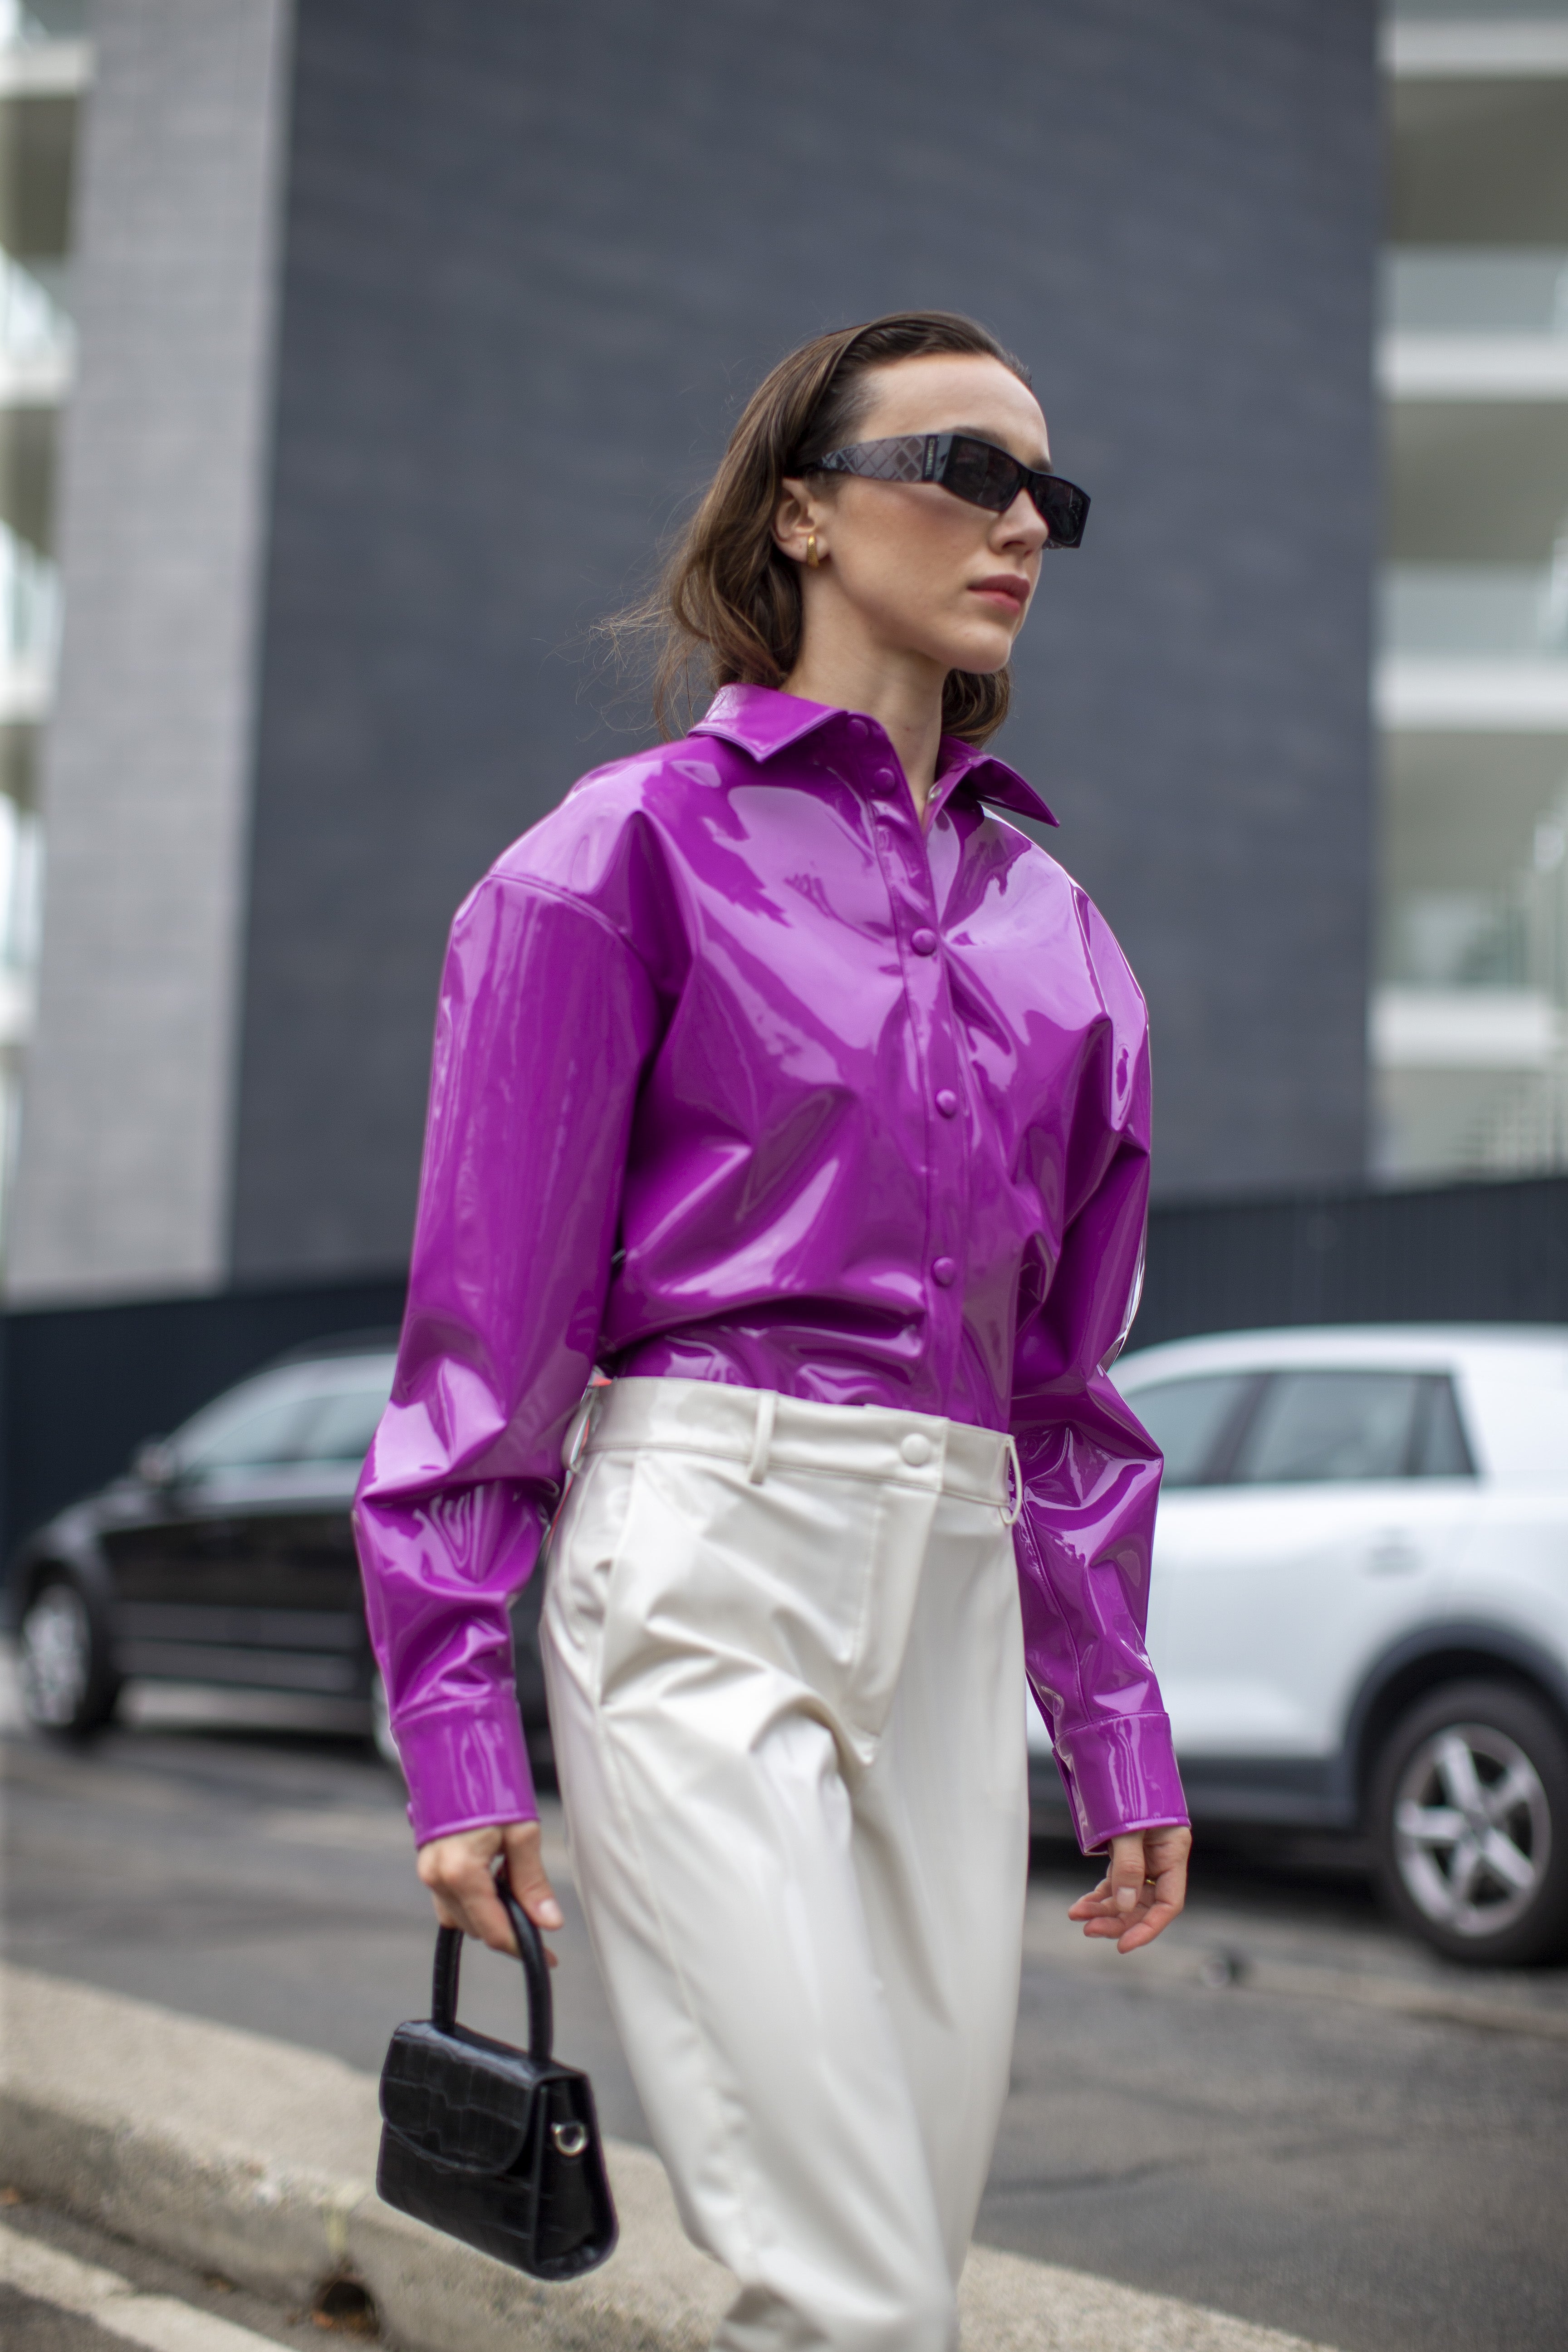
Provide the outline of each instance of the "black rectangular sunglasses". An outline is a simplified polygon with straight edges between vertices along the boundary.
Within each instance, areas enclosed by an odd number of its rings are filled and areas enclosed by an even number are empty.
[[[1076,548],[1081,541],[1089,503],[1089,494],[1054,472],[1029,469],[1005,450],[973,436],[952,433],[907,436],[850,445],[824,456],[804,470],[835,472],[889,481],[935,483],[967,502],[998,512],[1005,511],[1025,489],[1049,529],[1049,549]]]

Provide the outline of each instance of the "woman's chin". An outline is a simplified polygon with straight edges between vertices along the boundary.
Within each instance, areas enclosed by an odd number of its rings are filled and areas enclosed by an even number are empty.
[[[994,675],[1006,666],[1013,650],[1012,632],[979,632],[961,645],[956,643],[948,652],[948,667],[980,676]]]

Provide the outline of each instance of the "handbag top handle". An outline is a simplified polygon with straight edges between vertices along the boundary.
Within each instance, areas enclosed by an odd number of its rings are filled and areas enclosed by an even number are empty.
[[[552,2053],[552,2005],[548,1966],[537,1929],[521,1908],[502,1871],[495,1879],[496,1892],[513,1927],[527,1989],[530,2026],[528,2054],[536,2063],[550,2063]],[[432,2022],[442,2032],[451,2032],[456,2021],[463,1933],[458,1929],[441,1927],[437,1937],[432,1999]]]

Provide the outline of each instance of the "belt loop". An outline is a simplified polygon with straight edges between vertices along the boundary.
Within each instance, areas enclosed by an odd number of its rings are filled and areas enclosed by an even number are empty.
[[[749,1484],[761,1485],[767,1475],[777,1404],[776,1393],[770,1391],[759,1391],[753,1440],[746,1474]]]
[[[1012,1485],[1011,1503],[1003,1508],[1003,1524],[1010,1528],[1016,1525],[1021,1514],[1025,1497],[1025,1485],[1016,1441],[1011,1433],[1005,1433],[1004,1438],[1006,1458],[1010,1466]]]

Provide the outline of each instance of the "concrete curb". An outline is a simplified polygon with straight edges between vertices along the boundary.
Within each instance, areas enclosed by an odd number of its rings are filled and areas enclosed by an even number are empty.
[[[380,2201],[372,2187],[378,2127],[374,2081],[328,2057],[18,1969],[0,1968],[0,2023],[6,2061],[0,2090],[0,2178],[143,2245],[275,2297],[306,2300],[325,2278],[349,2273],[374,2294],[388,2338],[409,2352],[702,2352],[731,2293],[729,2276],[685,2241],[663,2168],[647,2149],[613,2142],[609,2158],[622,2222],[621,2248],[604,2268],[574,2286],[546,2288],[397,2214]],[[987,2352],[1327,2352],[1291,2336],[1057,2267],[976,2247],[962,2293],[964,2344]]]

